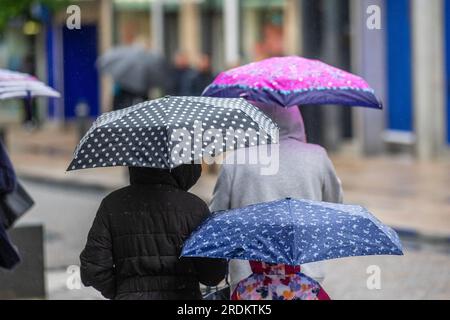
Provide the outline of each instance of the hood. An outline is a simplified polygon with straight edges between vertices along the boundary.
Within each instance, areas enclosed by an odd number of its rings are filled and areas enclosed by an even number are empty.
[[[256,106],[268,116],[279,126],[280,130],[280,140],[289,139],[294,139],[306,143],[307,141],[305,128],[302,116],[298,107],[294,106],[289,108],[281,107],[275,104],[264,104],[259,102],[249,101]]]
[[[170,170],[136,167],[129,167],[130,177],[130,184],[161,185],[170,185],[181,189],[187,191],[198,181],[201,175],[202,169],[201,165],[182,165]]]

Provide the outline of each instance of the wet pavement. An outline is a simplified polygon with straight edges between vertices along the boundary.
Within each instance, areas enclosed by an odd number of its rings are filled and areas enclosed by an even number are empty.
[[[380,256],[349,258],[330,261],[326,262],[326,277],[323,285],[333,299],[361,299],[365,300],[388,299],[450,299],[450,255],[437,251],[432,248],[417,250],[406,248],[404,256]],[[380,280],[379,290],[373,283],[374,270],[379,270]],[[446,246],[449,252],[450,246]]]
[[[340,154],[332,158],[343,184],[344,192],[344,199],[346,203],[357,203],[365,206],[380,219],[384,222],[400,229],[415,230],[427,235],[446,237],[450,236],[450,173],[450,158],[444,158],[438,161],[422,162],[416,161],[409,156],[366,158],[356,157],[349,154]]]

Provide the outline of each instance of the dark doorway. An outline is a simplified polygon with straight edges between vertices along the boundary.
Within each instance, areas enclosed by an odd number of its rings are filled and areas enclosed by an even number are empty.
[[[78,104],[83,103],[89,105],[89,115],[95,117],[99,115],[99,79],[97,70],[95,64],[97,57],[97,27],[94,25],[84,25],[79,29],[70,30],[63,26],[64,70],[64,115],[65,119],[73,119],[76,115],[76,108]]]

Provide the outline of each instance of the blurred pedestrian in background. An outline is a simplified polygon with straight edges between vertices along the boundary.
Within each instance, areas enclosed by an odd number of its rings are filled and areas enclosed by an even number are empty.
[[[342,202],[343,194],[340,181],[337,176],[334,167],[325,150],[320,146],[307,143],[303,120],[298,107],[285,108],[275,105],[269,105],[257,104],[259,108],[276,122],[280,128],[279,158],[273,156],[271,161],[279,161],[279,171],[272,175],[261,175],[263,164],[247,165],[232,164],[226,160],[221,169],[214,191],[210,207],[211,211],[217,211],[238,208],[262,202],[267,202],[289,197],[330,202]],[[238,283],[252,274],[248,261],[232,260],[230,264],[230,276],[232,293]],[[318,263],[302,265],[302,272],[318,281],[322,281],[324,277],[323,267]],[[245,157],[241,154],[247,152],[245,159],[251,159],[252,155],[259,155],[259,147],[252,147],[248,149],[241,149],[227,157]]]
[[[172,83],[171,90],[169,90],[169,95],[180,96],[194,96],[195,90],[194,81],[197,75],[196,71],[190,66],[189,60],[187,55],[183,52],[177,52],[174,58],[172,74]]]
[[[143,40],[137,39],[130,45],[124,45],[113,48],[108,51],[100,57],[97,62],[97,66],[102,73],[108,74],[113,78],[115,85],[113,95],[113,109],[118,110],[149,100],[149,94],[152,89],[159,88],[164,91],[168,85],[168,76],[169,72],[167,64],[164,58],[153,50]]]
[[[202,299],[199,282],[209,286],[214,286],[224,279],[226,271],[226,262],[222,260],[195,258],[179,258],[184,240],[210,215],[207,205],[199,198],[187,192],[201,177],[201,165],[183,165],[171,170],[140,168],[130,168],[130,179],[131,185],[112,193],[103,200],[88,236],[87,244],[80,257],[81,263],[81,279],[86,286],[92,286],[101,292],[104,297],[111,299],[169,300],[180,299]]]
[[[28,97],[23,100],[23,124],[26,129],[32,130],[36,128],[39,124],[38,119],[36,116],[36,110],[37,108],[35,100],[30,97]],[[22,63],[21,72],[31,74],[35,74],[35,63],[34,58],[32,54],[27,54],[24,58]]]
[[[197,67],[196,73],[193,82],[193,96],[200,96],[208,85],[214,81],[214,75],[212,71],[210,55],[204,54],[200,58]]]
[[[135,92],[126,89],[116,82],[114,86],[113,97],[113,110],[120,110],[147,100],[148,100],[148,94],[143,92]]]

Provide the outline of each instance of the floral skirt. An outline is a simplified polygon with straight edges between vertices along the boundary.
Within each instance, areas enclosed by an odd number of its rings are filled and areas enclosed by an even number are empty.
[[[330,300],[329,296],[323,289],[318,282],[307,276],[302,273],[289,274],[285,275],[280,275],[258,274],[254,273],[249,277],[241,281],[237,286],[231,298],[233,300]]]

